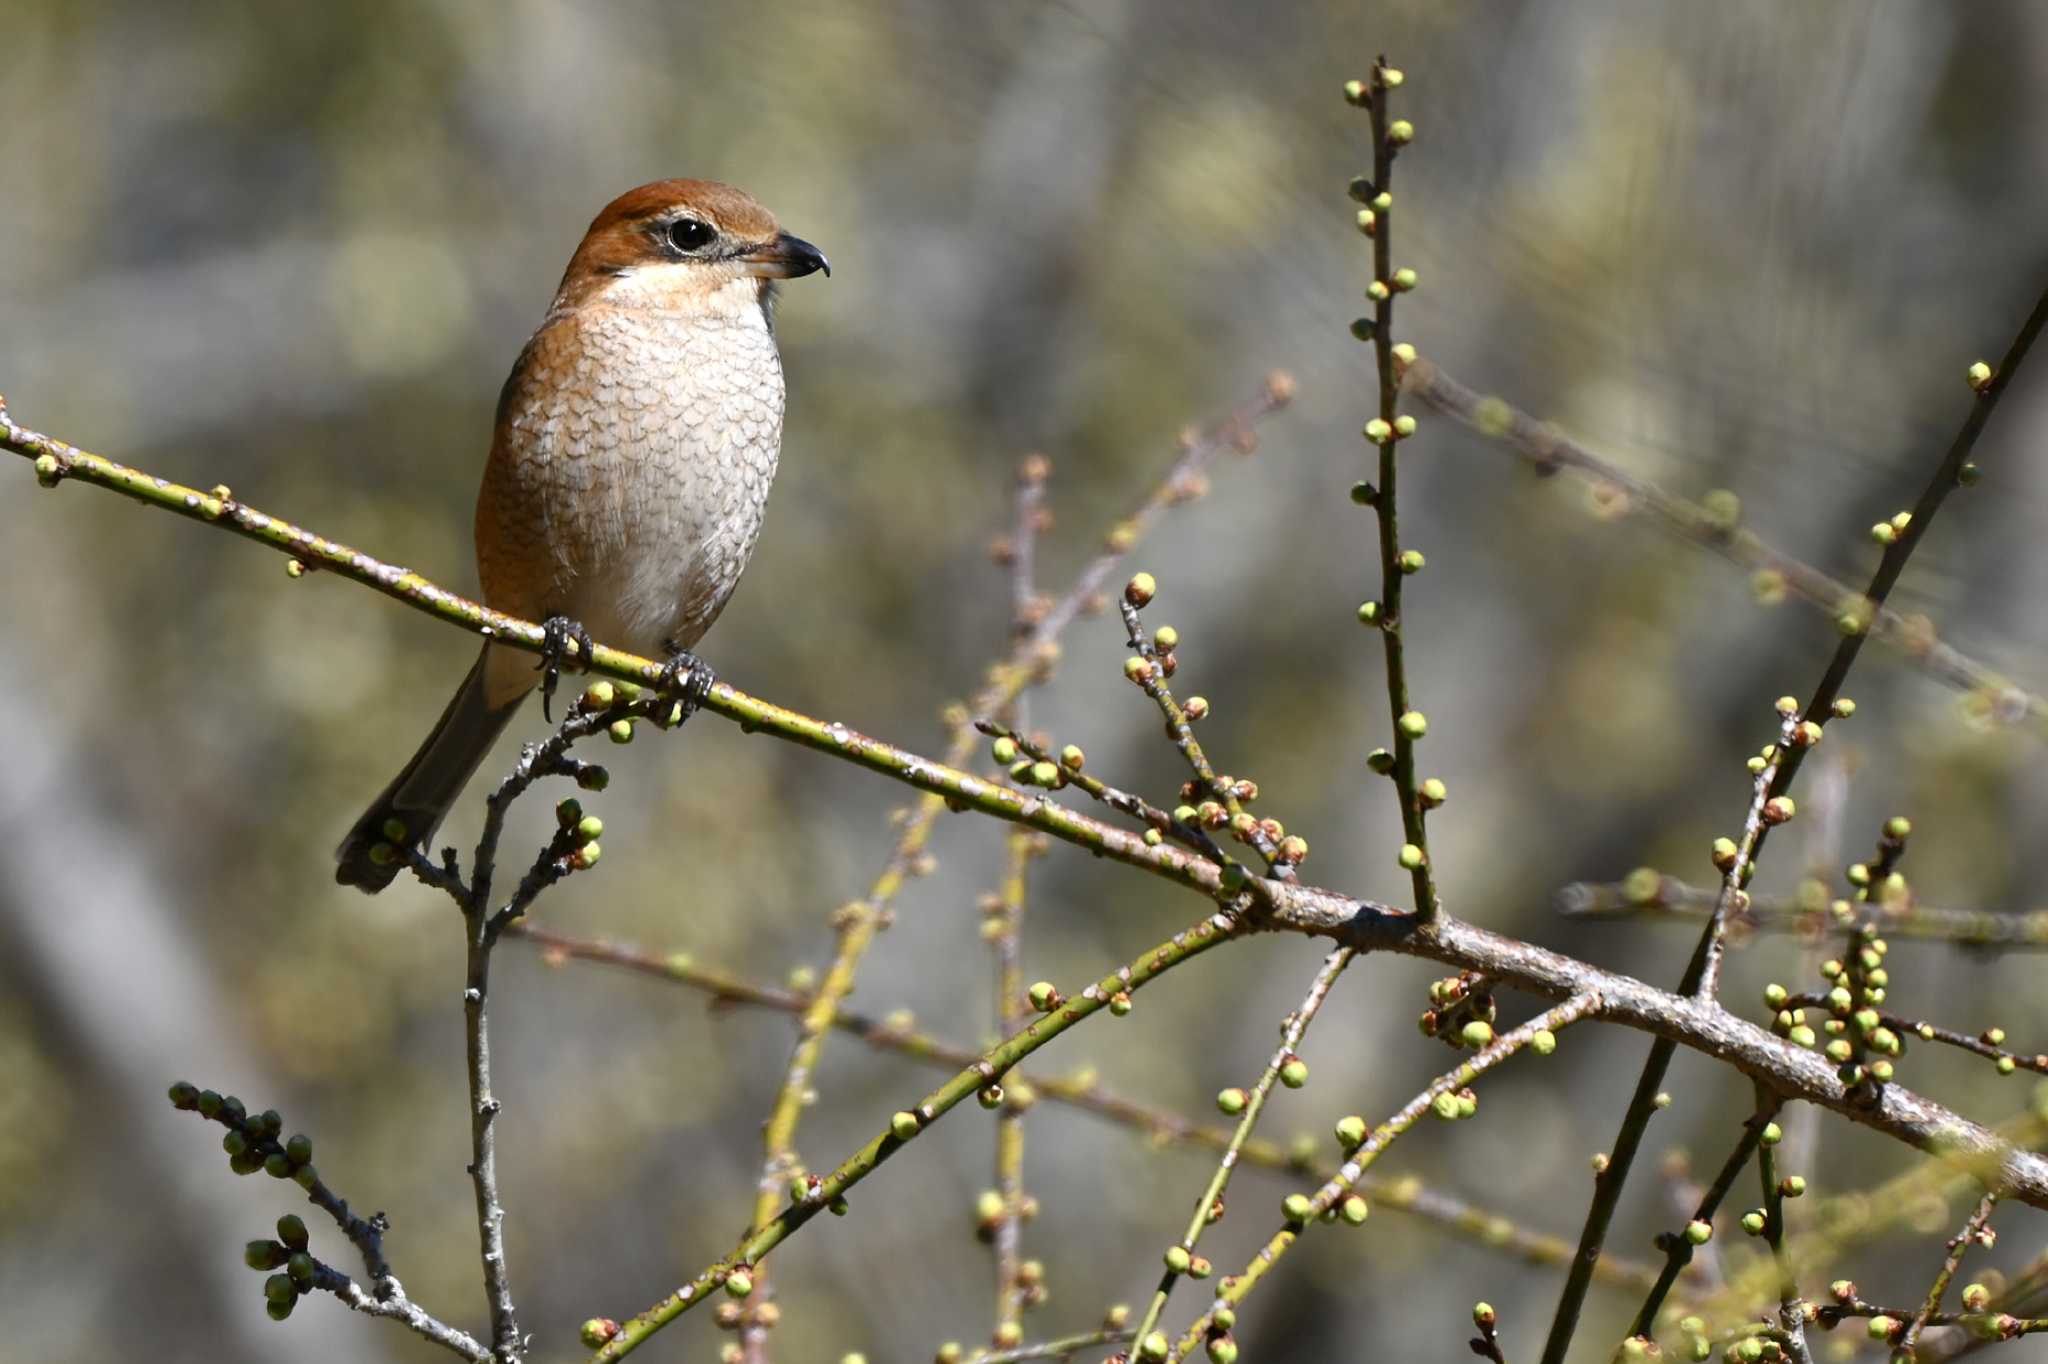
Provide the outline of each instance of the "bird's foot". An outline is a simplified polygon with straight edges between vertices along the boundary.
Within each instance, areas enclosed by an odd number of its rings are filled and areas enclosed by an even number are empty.
[[[674,724],[680,724],[700,708],[709,695],[716,681],[711,669],[696,655],[664,640],[667,660],[662,670],[659,686],[661,694],[677,702]]]
[[[569,645],[573,642],[576,647],[576,665],[579,671],[587,671],[594,651],[594,642],[590,634],[580,623],[562,615],[547,617],[543,624],[543,644],[537,669],[544,674],[541,686],[544,719],[552,724],[551,705]]]

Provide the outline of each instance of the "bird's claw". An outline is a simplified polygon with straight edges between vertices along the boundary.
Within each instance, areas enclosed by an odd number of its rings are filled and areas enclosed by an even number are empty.
[[[661,694],[676,701],[679,709],[675,722],[680,723],[701,707],[710,694],[716,680],[709,667],[697,656],[684,649],[666,645],[668,657],[662,669],[659,685]]]
[[[594,642],[590,634],[580,623],[562,615],[547,617],[543,624],[543,645],[536,668],[544,674],[541,686],[544,719],[552,724],[551,704],[560,676],[563,660],[567,657],[569,644],[574,643],[578,670],[587,671],[594,649]]]

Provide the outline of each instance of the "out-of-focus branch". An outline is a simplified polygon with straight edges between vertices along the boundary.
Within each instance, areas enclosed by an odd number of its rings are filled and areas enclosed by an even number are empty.
[[[1895,908],[1885,905],[1876,915],[1886,938],[1950,942],[1959,947],[2007,950],[2048,948],[2048,910],[2008,913],[1962,910],[1909,903]],[[1603,917],[1641,916],[1692,919],[1711,911],[1719,892],[1666,875],[1611,883],[1571,883],[1557,890],[1555,903],[1560,913],[1570,916]],[[1732,921],[1764,931],[1815,937],[1842,926],[1827,909],[1812,909],[1790,899],[1753,899]]]
[[[1403,389],[1477,433],[1495,440],[1545,475],[1566,468],[1609,495],[1617,507],[1647,509],[1665,529],[1757,575],[1758,596],[1770,601],[1782,594],[1793,595],[1835,618],[1862,600],[1856,590],[1734,525],[1725,513],[1671,492],[1606,460],[1546,423],[1540,422],[1496,397],[1479,395],[1426,358],[1419,358],[1403,372]],[[2007,724],[2023,724],[2037,734],[2048,737],[2048,700],[2027,690],[1937,638],[1930,622],[1882,606],[1869,617],[1869,636],[1895,648],[1938,679],[1985,701],[1987,714]]]
[[[742,1006],[800,1016],[809,1005],[809,994],[764,984],[698,963],[689,954],[652,952],[624,943],[576,938],[521,920],[507,929],[507,937],[529,941],[551,962],[578,960],[615,967],[689,987],[705,994],[711,1009]],[[1413,1176],[1378,1178],[1366,1174],[1358,1186],[1378,1207],[1411,1214],[1528,1264],[1553,1268],[1567,1263],[1572,1248],[1560,1238],[1520,1227],[1509,1217],[1428,1186]],[[1156,1145],[1182,1144],[1219,1152],[1229,1149],[1235,1130],[1197,1122],[1176,1111],[1127,1098],[1106,1087],[1090,1070],[1076,1075],[1013,1072],[1012,1078],[1041,1098],[1077,1108],[1134,1130]],[[979,1053],[916,1030],[908,1021],[840,1009],[832,1026],[876,1048],[930,1065],[957,1070],[975,1063]],[[1323,1180],[1333,1173],[1278,1142],[1252,1137],[1238,1147],[1238,1163]],[[1596,1279],[1619,1288],[1646,1291],[1657,1275],[1647,1264],[1608,1256],[1599,1263]]]

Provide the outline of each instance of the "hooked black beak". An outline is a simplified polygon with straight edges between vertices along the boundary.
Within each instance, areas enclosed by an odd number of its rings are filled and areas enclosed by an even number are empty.
[[[774,279],[796,278],[820,271],[829,276],[832,270],[825,255],[811,244],[788,233],[782,233],[772,242],[738,257],[746,264],[746,273],[753,276]]]

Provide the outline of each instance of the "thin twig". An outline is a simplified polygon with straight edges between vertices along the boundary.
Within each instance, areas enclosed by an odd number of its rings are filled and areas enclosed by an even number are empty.
[[[1921,1333],[1937,1312],[1967,1250],[1973,1242],[1984,1238],[1986,1227],[1999,1199],[1999,1191],[1995,1187],[1985,1193],[1957,1235],[1948,1242],[1948,1253],[1930,1288],[1924,1303],[1908,1324],[1893,1355],[1893,1364],[1911,1364],[1917,1357],[1917,1346]]]
[[[2004,951],[2048,949],[2048,910],[2004,913],[1923,906],[1916,903],[1883,908],[1877,917],[1887,938],[1950,943],[1958,947]],[[1691,918],[1711,911],[1718,900],[1719,889],[1697,886],[1664,874],[1646,896],[1632,882],[1570,883],[1557,890],[1554,903],[1562,915],[1591,917],[1664,916]],[[1765,932],[1788,933],[1817,939],[1826,931],[1844,926],[1830,910],[1810,908],[1793,899],[1754,898],[1732,920]]]
[[[1370,1134],[1335,1175],[1311,1195],[1284,1204],[1285,1223],[1239,1273],[1221,1278],[1215,1304],[1191,1325],[1171,1350],[1168,1361],[1185,1359],[1214,1328],[1218,1308],[1235,1310],[1310,1225],[1354,1197],[1357,1178],[1395,1142],[1434,1109],[1440,1099],[1466,1089],[1480,1076],[1534,1042],[1539,1034],[1552,1034],[1596,1012],[1599,1001],[1591,994],[1572,998],[1500,1036],[1455,1069],[1439,1077]]]
[[[1296,1049],[1335,983],[1356,953],[1341,947],[1330,953],[1318,970],[1301,1004],[1283,1022],[1280,1044],[1250,1091],[1244,1097],[1240,1118],[1208,1184],[1197,1201],[1177,1247],[1191,1265],[1202,1234],[1222,1213],[1226,1191],[1246,1142],[1250,1139],[1269,1096],[1287,1064],[1297,1062]],[[1136,1332],[1141,1340],[1154,1329],[1182,1272],[1179,1256],[1170,1260]]]
[[[1694,1241],[1695,1228],[1703,1228],[1711,1237],[1713,1217],[1763,1139],[1766,1128],[1782,1105],[1776,1095],[1760,1094],[1758,1108],[1744,1123],[1742,1135],[1710,1186],[1703,1192],[1688,1227],[1678,1232],[1665,1232],[1657,1239],[1666,1256],[1665,1268],[1638,1311],[1630,1332],[1633,1337],[1651,1338],[1661,1305],[1701,1241]]]

